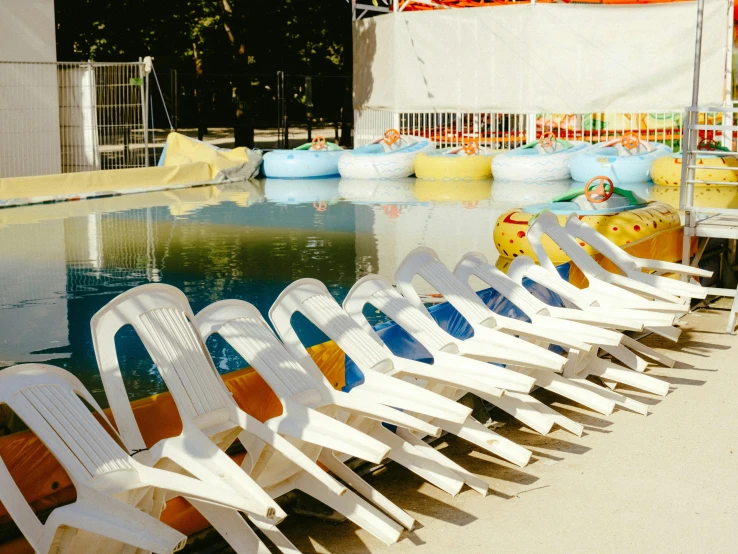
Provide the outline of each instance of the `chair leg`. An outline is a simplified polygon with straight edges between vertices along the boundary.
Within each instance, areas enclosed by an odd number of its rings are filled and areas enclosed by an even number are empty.
[[[645,374],[635,372],[608,360],[599,359],[594,361],[588,366],[587,373],[604,379],[624,384],[648,392],[662,396],[666,396],[669,389],[669,383]]]
[[[250,517],[250,521],[276,546],[281,553],[286,554],[299,554],[300,552],[276,526],[254,517]]]
[[[487,483],[447,457],[446,456],[405,429],[398,429],[397,434],[424,454],[428,458],[438,463],[463,478],[464,482],[471,488],[484,496],[488,493],[489,486]]]
[[[669,326],[647,326],[645,329],[676,343],[681,333],[681,329],[677,327]]]
[[[553,373],[540,370],[528,370],[537,379],[536,384],[564,397],[579,403],[587,407],[604,415],[610,415],[614,410],[615,403],[592,391],[578,386],[565,378]],[[599,359],[594,356],[593,359]]]
[[[583,377],[578,377],[576,378],[572,378],[572,381],[583,387],[594,391],[604,396],[613,400],[618,406],[643,415],[648,415],[648,405],[633,399],[604,387],[602,387],[590,381]]]
[[[500,435],[489,429],[470,416],[464,424],[459,424],[437,420],[432,420],[433,424],[437,425],[445,431],[455,435],[489,452],[521,467],[527,466],[532,454],[531,451]]]
[[[238,512],[201,501],[187,498],[194,508],[204,516],[213,527],[226,541],[237,554],[269,554],[269,549],[257,536]],[[299,552],[298,549],[282,551],[286,553]]]
[[[582,436],[584,429],[583,425],[563,415],[544,403],[541,402],[529,395],[520,395],[517,393],[507,393],[508,396],[516,396],[524,402],[528,402],[538,411],[543,415],[549,418],[553,423],[579,437]]]
[[[403,526],[406,530],[412,530],[415,525],[415,519],[402,509],[370,485],[361,477],[334,456],[333,453],[327,450],[323,450],[318,459],[327,469],[392,518]]]
[[[360,527],[364,529],[386,544],[393,544],[399,540],[403,531],[403,527],[395,521],[352,491],[348,491],[342,496],[337,495],[315,479],[303,473],[295,484],[298,488],[346,517]]]
[[[369,434],[392,448],[388,457],[407,468],[437,487],[454,496],[460,492],[464,484],[463,478],[446,467],[427,457],[418,449],[381,425],[377,425]]]
[[[549,434],[555,422],[552,418],[539,411],[535,405],[538,401],[526,394],[507,391],[501,398],[484,398],[489,402],[515,418],[533,430],[543,435]]]
[[[677,361],[653,349],[626,335],[624,335],[622,341],[622,345],[647,357],[662,364],[667,367],[674,367]]]
[[[738,292],[733,301],[726,329],[726,334],[733,334],[735,329],[736,314],[738,311]]]
[[[608,346],[601,346],[602,349],[629,368],[642,373],[648,367],[648,362],[639,356],[634,352],[623,346],[618,346],[614,347]]]

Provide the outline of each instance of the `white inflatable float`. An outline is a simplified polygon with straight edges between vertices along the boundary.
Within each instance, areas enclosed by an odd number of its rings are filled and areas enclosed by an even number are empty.
[[[339,159],[338,168],[341,177],[352,179],[395,179],[409,177],[415,173],[415,158],[419,153],[433,150],[435,146],[433,142],[425,138],[403,135],[394,129],[390,129],[380,138],[369,144],[344,153]]]
[[[551,133],[547,133],[540,140],[497,156],[492,160],[492,171],[494,180],[529,183],[534,183],[565,180],[570,178],[569,163],[572,157],[585,149],[588,144],[583,142],[558,139]]]

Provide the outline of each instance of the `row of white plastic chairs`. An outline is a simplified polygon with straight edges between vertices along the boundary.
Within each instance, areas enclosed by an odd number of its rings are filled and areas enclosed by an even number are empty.
[[[645,415],[648,406],[615,390],[621,384],[665,396],[669,384],[644,373],[650,360],[672,367],[674,361],[622,333],[649,330],[675,341],[679,336],[676,320],[689,309],[689,297],[704,298],[707,291],[699,285],[666,278],[643,270],[701,276],[711,273],[683,265],[631,257],[574,216],[562,228],[555,217],[544,212],[531,227],[528,236],[541,265],[523,256],[515,259],[506,276],[475,252],[465,255],[452,273],[429,248],[412,251],[396,271],[396,287],[376,274],[359,280],[340,306],[321,282],[304,278],[285,288],[268,313],[277,335],[254,306],[242,300],[217,301],[195,316],[184,293],[168,285],[146,284],[119,295],[94,316],[91,323],[96,357],[115,427],[77,378],[62,369],[34,363],[0,370],[0,403],[7,403],[60,461],[77,491],[77,501],[54,510],[42,525],[0,461],[0,500],[36,552],[130,551],[173,552],[187,539],[158,520],[168,497],[184,496],[238,553],[269,552],[242,514],[284,553],[299,552],[276,526],[287,515],[274,500],[295,488],[310,494],[389,545],[414,526],[414,518],[359,476],[344,462],[354,457],[376,463],[392,459],[453,496],[465,485],[486,495],[488,484],[422,440],[448,432],[521,467],[528,463],[532,452],[483,426],[458,399],[470,392],[506,412],[536,432],[547,434],[555,424],[579,436],[584,427],[528,394],[539,386],[603,414],[609,414],[618,406]],[[182,433],[147,446],[136,422],[120,370],[115,335],[125,325],[132,325],[172,395],[182,421]],[[214,366],[204,341],[218,333],[268,384],[282,403],[282,414],[262,423],[240,409]],[[363,373],[363,380],[348,392],[336,391],[314,362],[292,325],[293,314],[302,313],[341,348]],[[398,324],[432,355],[432,365],[394,355],[363,315],[368,303]],[[444,331],[431,316],[412,282],[420,276],[456,309],[473,329],[473,337],[461,340]],[[543,234],[558,243],[586,275],[589,287],[579,290],[560,277],[541,245]],[[530,322],[507,318],[491,311],[469,285],[472,275],[492,287],[525,313]],[[546,305],[521,284],[526,277],[560,295],[564,307]],[[615,263],[623,274],[607,273],[580,248],[579,241],[586,241]],[[224,451],[238,439],[247,453],[238,465]],[[91,405],[100,418],[94,418],[79,397]]]

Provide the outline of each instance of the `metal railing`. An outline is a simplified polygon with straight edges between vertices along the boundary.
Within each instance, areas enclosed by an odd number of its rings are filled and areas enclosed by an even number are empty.
[[[476,138],[480,144],[496,149],[512,149],[538,138],[544,133],[553,132],[557,137],[588,142],[592,144],[609,140],[628,132],[633,132],[645,140],[660,142],[678,151],[682,135],[682,114],[678,112],[638,113],[542,114],[505,114],[480,112],[402,113],[367,109],[354,111],[355,124],[354,141],[356,146],[367,144],[383,134],[386,129],[395,128],[404,134],[427,137],[441,147],[451,147],[461,145],[466,138]]]
[[[123,63],[76,62],[0,62],[0,177],[14,177],[108,169],[148,166],[148,78],[143,62]]]

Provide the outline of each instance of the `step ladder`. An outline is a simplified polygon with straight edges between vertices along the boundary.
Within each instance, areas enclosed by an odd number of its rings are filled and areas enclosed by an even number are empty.
[[[680,210],[685,213],[683,252],[682,259],[684,264],[690,260],[693,236],[700,241],[695,257],[691,261],[691,265],[697,266],[710,238],[729,239],[733,254],[738,240],[738,209],[711,207],[695,201],[695,185],[726,185],[719,176],[725,172],[738,170],[738,154],[734,135],[738,134],[738,127],[735,123],[738,108],[732,106],[732,73],[730,60],[726,61],[726,105],[721,107],[699,106],[699,86],[702,49],[702,37],[705,0],[698,0],[692,104],[686,111],[683,130],[681,187],[680,192]],[[726,333],[733,333],[738,309],[738,297],[735,289],[713,288],[713,295],[734,298],[727,327]],[[700,163],[699,155],[712,154],[718,159],[731,158],[736,159],[736,166],[730,166],[716,162],[712,165],[704,160]],[[697,170],[709,170],[713,172],[709,180],[697,179]],[[733,36],[733,19],[729,18],[728,38]],[[718,145],[729,150],[719,149]]]

